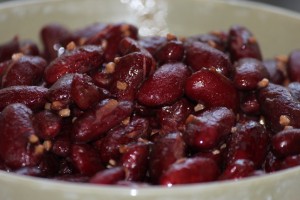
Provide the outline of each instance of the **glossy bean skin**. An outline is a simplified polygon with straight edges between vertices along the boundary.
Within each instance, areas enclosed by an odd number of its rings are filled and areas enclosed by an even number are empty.
[[[91,108],[101,100],[102,100],[106,97],[103,95],[101,95],[100,90],[93,82],[91,77],[85,74],[75,74],[73,77],[71,85],[70,94],[71,98],[76,104],[80,109],[85,110]]]
[[[297,128],[299,127],[300,113],[300,105],[299,101],[295,100],[291,94],[288,89],[282,86],[270,83],[267,87],[260,89],[258,95],[258,99],[261,106],[261,112],[265,118],[265,122],[268,129],[269,129],[275,133],[284,129],[284,125],[280,124],[280,116],[284,115],[288,117],[289,121],[289,125]]]
[[[21,167],[28,166],[33,166],[37,165],[40,159],[41,154],[35,154],[34,149],[35,145],[29,143],[29,136],[35,134],[31,119],[32,111],[27,107],[23,104],[15,103],[7,106],[2,112],[0,118],[0,128],[1,132],[0,149],[0,156],[1,158],[7,166],[13,169],[17,169]]]
[[[235,25],[230,28],[228,36],[228,52],[229,50],[231,60],[233,63],[238,60],[242,58],[254,58],[260,60],[262,60],[262,56],[258,42],[256,40],[253,35],[247,28],[243,26]]]
[[[137,94],[137,98],[138,102],[144,105],[152,107],[169,105],[173,103],[181,97],[183,96],[185,83],[191,72],[187,66],[181,63],[169,63],[171,64],[166,64],[157,69],[154,74],[147,79],[141,86]]]
[[[54,83],[61,77],[66,74],[71,73],[86,73],[92,70],[95,70],[100,67],[104,60],[103,57],[103,52],[102,48],[97,46],[91,45],[85,45],[87,46],[82,46],[70,51],[66,51],[65,53],[58,57],[54,60],[47,66],[45,70],[44,77],[45,81],[50,85]]]
[[[300,129],[291,128],[293,129],[289,129],[283,130],[277,133],[272,138],[272,149],[277,156],[281,157],[285,157],[295,155],[300,153],[299,147],[300,141]]]
[[[125,170],[126,174],[125,180],[129,181],[138,182],[142,182],[145,180],[148,168],[150,147],[151,143],[147,142],[137,142],[139,143],[135,143],[124,146],[120,149],[122,153],[122,155],[120,159],[120,165],[123,166],[124,170]]]
[[[123,120],[131,115],[132,111],[132,103],[127,101],[122,101],[118,102],[117,100],[111,99],[107,99],[109,100],[104,100],[97,105],[92,109],[86,112],[82,115],[74,122],[73,129],[73,136],[76,142],[85,142],[90,141],[96,139],[103,134],[115,126],[120,124]]]
[[[286,68],[285,63],[282,62],[275,59],[266,59],[268,60],[264,60],[263,63],[267,70],[270,76],[270,82],[274,83],[275,84],[283,84],[285,79],[286,79],[286,74],[285,70],[282,70],[282,68],[284,69]]]
[[[185,151],[186,146],[182,136],[180,132],[172,132],[166,134],[158,135],[153,145],[152,146],[150,153],[149,162],[149,172],[151,180],[152,183],[157,184],[159,183],[160,178],[168,169],[171,165],[179,159],[184,158],[185,156]]]
[[[227,143],[227,156],[226,154],[227,165],[229,165],[237,160],[242,159],[246,159],[252,161],[256,167],[261,166],[265,159],[268,151],[270,138],[268,133],[262,125],[255,121],[250,120],[245,122],[239,123],[236,126],[236,130],[230,137]]]
[[[39,86],[12,86],[10,87],[4,88],[0,90],[0,110],[2,110],[7,106],[14,103],[20,103],[24,104],[30,108],[36,110],[43,108],[46,102],[46,97],[48,90],[47,88]]]
[[[243,113],[245,113],[249,115],[259,115],[260,113],[260,105],[257,98],[257,94],[256,91],[248,91],[240,93],[240,108]]]
[[[0,62],[6,61],[11,59],[11,56],[15,53],[19,52],[19,41],[18,37],[14,37],[9,41],[0,45]]]
[[[178,40],[170,40],[160,47],[155,54],[155,57],[157,61],[161,64],[176,62],[182,62],[183,59],[185,54],[185,50],[182,42]]]
[[[253,162],[249,160],[241,159],[237,159],[239,160],[236,160],[232,163],[228,165],[222,174],[220,175],[219,180],[220,180],[239,179],[250,176],[252,176],[255,170],[255,166]]]
[[[193,42],[190,44],[186,44],[186,56],[185,61],[194,71],[198,71],[203,68],[214,68],[219,72],[225,76],[229,78],[232,74],[234,69],[227,55],[223,52],[210,46],[207,44],[200,42]]]
[[[216,71],[202,68],[202,69],[192,74],[187,80],[185,86],[185,94],[191,99],[204,104],[207,108],[220,107],[226,107],[233,110],[233,111],[237,111],[237,106],[239,102],[238,92],[231,81],[221,74]]]
[[[21,58],[13,62],[12,63],[7,69],[4,74],[2,78],[2,87],[5,87],[21,85],[38,85],[41,81],[42,75],[43,77],[44,70],[47,64],[47,63],[43,58],[36,56],[29,56],[23,55]]]
[[[121,156],[120,148],[129,144],[137,142],[139,138],[146,139],[148,139],[150,130],[149,127],[149,121],[143,118],[137,118],[132,120],[129,124],[125,126],[123,125],[115,128],[109,131],[104,137],[94,143],[95,146],[98,150],[102,161],[108,164],[110,160],[113,160],[118,162]]]
[[[89,183],[95,184],[99,184],[112,185],[116,184],[118,181],[126,179],[125,178],[125,170],[121,167],[112,167],[114,168],[109,168],[101,171],[97,173],[93,176],[90,178]]]
[[[74,166],[78,172],[82,175],[89,176],[91,176],[100,171],[104,169],[104,168],[98,155],[96,150],[89,145],[85,144],[73,144],[71,148],[71,154],[70,156],[74,165]]]
[[[201,150],[206,149],[210,149],[215,147],[224,139],[231,133],[231,129],[235,124],[236,118],[235,120],[235,115],[232,111],[225,107],[220,107],[216,108],[210,109],[196,116],[192,115],[189,116],[186,121],[186,126],[184,136],[186,142],[192,149]]]
[[[234,86],[240,90],[253,90],[257,88],[258,87],[258,83],[264,78],[269,79],[269,74],[262,62],[256,59],[252,58],[242,58],[235,63],[235,73],[233,78]]]
[[[119,49],[119,44],[122,39],[126,37],[131,37],[129,38],[137,39],[138,37],[137,32],[137,28],[134,26],[130,24],[122,23],[118,23],[120,24],[113,24],[106,26],[103,30],[99,32],[95,35],[87,39],[88,40],[84,43],[86,44],[99,45],[103,45],[103,43],[106,43],[103,48],[104,54],[104,58],[105,62],[109,62],[113,61],[115,57],[119,56],[118,47]]]
[[[59,135],[53,140],[52,145],[51,152],[58,156],[63,157],[68,157],[70,155],[71,151],[71,144],[72,146],[71,137],[66,133],[60,133],[60,135]]]
[[[41,138],[45,140],[49,140],[53,139],[59,134],[62,127],[62,121],[61,117],[56,114],[52,113],[53,112],[46,110],[44,110],[34,114],[32,119],[34,128],[35,128],[35,133]]]
[[[212,181],[216,180],[219,175],[220,171],[216,163],[212,160],[208,158],[194,157],[196,158],[187,158],[174,163],[169,167],[167,171],[166,170],[160,179],[160,185],[162,185],[170,187],[174,185],[181,184],[196,183],[200,183]]]
[[[295,49],[297,50],[292,51],[289,56],[288,58],[287,67],[287,72],[289,79],[293,82],[299,82],[300,80],[300,69],[299,71],[300,63],[299,61],[300,57],[300,50]]]
[[[286,169],[298,166],[300,165],[300,158],[299,154],[297,155],[289,156],[284,159],[281,163],[280,170]]]

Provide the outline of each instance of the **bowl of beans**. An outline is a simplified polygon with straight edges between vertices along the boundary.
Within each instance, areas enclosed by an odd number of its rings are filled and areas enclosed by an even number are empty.
[[[0,25],[2,29],[0,39],[0,200],[36,199],[53,200],[101,199],[126,200],[134,198],[140,200],[198,200],[259,199],[268,200],[297,199],[299,195],[300,167],[300,14],[262,4],[248,2],[207,0],[111,0],[58,0],[30,1],[15,1],[0,4]]]

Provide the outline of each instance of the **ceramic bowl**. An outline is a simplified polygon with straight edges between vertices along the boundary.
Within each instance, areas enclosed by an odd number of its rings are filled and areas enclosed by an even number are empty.
[[[256,37],[261,47],[264,58],[272,57],[279,54],[288,54],[292,49],[300,48],[300,15],[293,12],[261,4],[242,1],[194,0],[109,0],[44,0],[15,1],[0,4],[0,42],[7,41],[17,34],[22,39],[30,38],[39,41],[39,29],[47,23],[58,22],[70,28],[79,28],[95,22],[127,22],[135,24],[140,28],[141,35],[173,33],[177,35],[185,36],[207,32],[213,30],[227,30],[231,25],[240,24],[249,28]],[[295,200],[299,199],[300,193],[299,187],[300,183],[300,168],[291,169],[259,177],[246,178],[241,180],[177,186],[170,188],[164,188],[157,186],[146,188],[133,188],[110,186],[102,186],[60,182],[44,179],[21,176],[0,171],[0,200],[31,200],[35,199],[52,200],[127,200],[131,199],[142,200],[241,200]]]

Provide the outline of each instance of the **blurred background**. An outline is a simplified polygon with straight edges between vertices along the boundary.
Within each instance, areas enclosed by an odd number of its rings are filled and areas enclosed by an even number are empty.
[[[276,6],[284,8],[298,12],[300,12],[300,0],[223,0],[226,1],[250,1],[259,2]],[[15,1],[13,0],[0,0],[0,2],[11,1]],[[25,0],[16,0],[19,1],[27,1]]]

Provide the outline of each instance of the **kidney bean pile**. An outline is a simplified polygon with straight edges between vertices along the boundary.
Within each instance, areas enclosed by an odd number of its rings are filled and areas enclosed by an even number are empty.
[[[204,34],[180,38],[174,35],[143,37],[139,36],[137,27],[128,23],[110,24],[96,23],[80,29],[70,30],[61,24],[50,24],[43,26],[40,32],[42,48],[30,40],[20,40],[18,36],[0,46],[0,169],[8,172],[63,181],[130,186],[142,186],[159,185],[168,186],[226,180],[261,175],[300,165],[300,50],[294,50],[287,55],[277,56],[270,59],[263,59],[259,44],[252,33],[245,26],[235,25],[224,31],[214,31]]]

